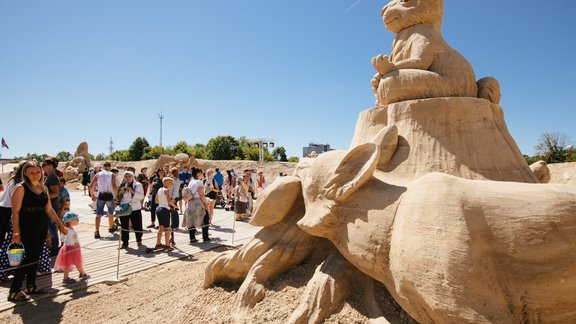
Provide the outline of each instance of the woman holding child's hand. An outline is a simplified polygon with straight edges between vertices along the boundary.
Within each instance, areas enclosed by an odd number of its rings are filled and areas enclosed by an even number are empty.
[[[38,262],[48,229],[48,217],[54,221],[63,234],[67,234],[67,230],[53,209],[49,199],[47,189],[44,185],[44,175],[40,166],[35,161],[27,161],[22,168],[22,182],[15,187],[12,197],[12,205],[13,243],[23,243],[25,251],[25,257],[20,266],[16,269],[8,297],[8,301],[22,301],[30,299],[26,294],[41,294],[47,291],[36,287],[36,277]],[[21,288],[25,276],[26,278],[26,289],[22,293]]]

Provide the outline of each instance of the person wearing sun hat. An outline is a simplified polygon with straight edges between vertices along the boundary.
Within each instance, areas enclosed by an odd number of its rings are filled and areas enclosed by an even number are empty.
[[[83,262],[80,245],[77,234],[73,227],[78,225],[80,216],[77,214],[70,211],[63,214],[62,221],[69,232],[61,238],[64,245],[61,247],[55,262],[54,269],[57,271],[63,271],[64,273],[63,283],[66,284],[77,282],[68,276],[70,272],[75,266],[79,273],[79,279],[83,280],[87,280],[89,277],[83,269]]]

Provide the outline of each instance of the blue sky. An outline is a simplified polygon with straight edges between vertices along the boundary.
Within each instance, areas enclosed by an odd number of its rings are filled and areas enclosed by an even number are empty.
[[[159,112],[165,114],[163,144],[172,145],[184,139],[190,144],[205,143],[210,138],[221,135],[274,138],[277,144],[285,147],[289,156],[300,156],[308,142],[330,143],[334,148],[348,149],[358,113],[375,104],[370,84],[372,75],[371,58],[380,53],[388,54],[394,36],[383,27],[378,13],[386,1],[364,0],[295,0],[291,1],[247,0],[198,1],[192,0],[0,0],[0,135],[10,144],[10,150],[4,150],[5,158],[34,152],[53,154],[63,150],[73,152],[80,141],[88,141],[92,154],[107,153],[110,136],[116,149],[126,149],[136,137],[144,135],[153,146],[159,143]],[[446,40],[473,64],[477,77],[494,76],[500,81],[503,95],[501,103],[509,129],[524,154],[531,155],[541,133],[557,130],[576,141],[575,119],[576,25],[572,22],[576,4],[568,0],[549,3],[538,1],[446,0],[443,30]]]

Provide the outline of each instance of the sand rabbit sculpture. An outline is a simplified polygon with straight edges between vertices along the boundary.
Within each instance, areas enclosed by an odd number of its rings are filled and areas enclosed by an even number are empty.
[[[377,72],[372,81],[373,89],[377,100],[377,104],[382,105],[408,100],[443,97],[481,97],[496,103],[500,100],[499,83],[493,78],[483,78],[477,84],[472,66],[462,55],[448,45],[441,33],[441,27],[443,15],[443,0],[395,0],[386,5],[381,12],[385,26],[391,32],[396,33],[390,56],[382,55],[373,58],[372,63]]]
[[[576,251],[576,185],[547,185],[511,182],[470,180],[442,173],[429,173],[413,181],[395,184],[387,182],[386,174],[377,170],[380,153],[378,144],[364,143],[347,151],[332,151],[321,155],[313,161],[302,182],[306,214],[297,223],[300,228],[311,235],[328,239],[336,246],[344,258],[361,271],[384,284],[404,310],[420,323],[451,323],[576,322]]]

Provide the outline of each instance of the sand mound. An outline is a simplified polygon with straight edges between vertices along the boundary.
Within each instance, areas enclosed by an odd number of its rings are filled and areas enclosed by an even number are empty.
[[[563,163],[549,164],[547,165],[550,171],[550,179],[549,183],[568,184],[576,184],[576,162],[571,162],[567,163]]]

